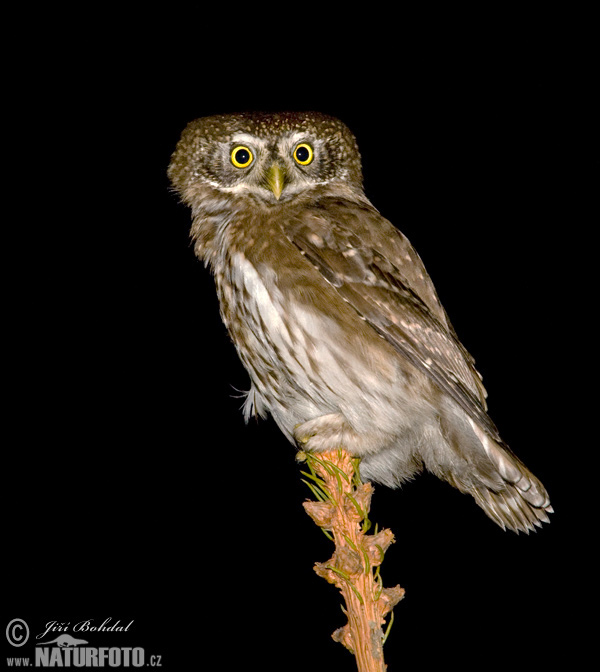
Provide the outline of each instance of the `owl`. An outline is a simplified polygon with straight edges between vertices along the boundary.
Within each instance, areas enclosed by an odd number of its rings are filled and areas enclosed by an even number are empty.
[[[203,117],[191,122],[183,132],[167,170],[174,190],[191,210],[195,254],[212,270],[220,303],[220,313],[251,382],[243,407],[245,418],[271,416],[291,443],[306,451],[330,451],[342,446],[360,459],[361,478],[395,488],[425,469],[472,497],[485,513],[504,529],[529,532],[548,520],[552,509],[544,486],[505,445],[487,412],[486,393],[472,357],[460,343],[421,260],[405,236],[380,214],[363,192],[360,153],[352,132],[338,119],[318,113],[246,113]]]

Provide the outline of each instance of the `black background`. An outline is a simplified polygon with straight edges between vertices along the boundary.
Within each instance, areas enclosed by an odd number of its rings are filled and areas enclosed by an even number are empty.
[[[5,441],[2,481],[5,620],[25,618],[36,635],[48,621],[135,621],[128,633],[89,634],[90,645],[139,646],[162,657],[163,668],[299,670],[354,670],[352,657],[329,637],[344,621],[338,592],[313,573],[313,563],[329,558],[332,546],[302,511],[306,492],[291,448],[271,421],[243,425],[238,393],[249,384],[221,323],[212,281],[188,243],[189,213],[170,191],[165,172],[180,131],[195,116],[248,109],[314,109],[338,116],[355,132],[362,152],[366,193],[379,210],[405,232],[422,257],[461,339],[476,359],[489,393],[490,412],[506,441],[548,488],[555,511],[550,525],[530,536],[501,532],[470,499],[426,474],[397,492],[376,487],[371,518],[397,535],[381,570],[385,583],[406,588],[385,652],[390,671],[456,664],[467,670],[500,665],[521,669],[562,660],[576,661],[590,644],[582,610],[592,598],[590,537],[593,533],[591,496],[594,411],[583,388],[594,364],[587,261],[599,214],[586,203],[597,190],[598,165],[591,47],[577,28],[532,22],[524,31],[518,16],[494,33],[485,19],[457,33],[441,17],[394,23],[386,14],[345,27],[329,16],[324,35],[318,13],[282,20],[277,30],[232,17],[131,16],[76,17],[76,28],[46,31],[46,20],[60,24],[68,17],[37,16],[35,33],[22,18],[12,27],[21,37],[9,53],[5,204],[12,211],[5,234]],[[6,655],[34,655],[29,645]]]

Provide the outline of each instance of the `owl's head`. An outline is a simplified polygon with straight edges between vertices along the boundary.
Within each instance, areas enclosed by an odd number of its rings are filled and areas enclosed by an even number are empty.
[[[193,204],[196,194],[207,188],[233,195],[244,195],[253,197],[265,204],[272,205],[289,201],[301,194],[332,182],[342,182],[353,188],[362,189],[362,178],[360,157],[354,136],[340,120],[325,115],[308,113],[253,113],[222,115],[200,118],[190,123],[183,133],[169,167],[169,176],[175,188],[186,202]]]

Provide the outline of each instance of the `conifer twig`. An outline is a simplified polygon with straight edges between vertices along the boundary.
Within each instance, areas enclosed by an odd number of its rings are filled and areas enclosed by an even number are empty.
[[[380,575],[380,566],[386,550],[394,540],[392,531],[385,529],[370,535],[366,534],[371,525],[368,516],[373,488],[370,483],[362,483],[358,473],[358,460],[353,458],[343,448],[335,451],[320,453],[299,453],[298,460],[306,462],[310,472],[301,472],[307,477],[305,481],[318,501],[306,501],[303,506],[313,520],[335,542],[335,551],[329,561],[314,564],[316,573],[340,589],[345,601],[348,623],[334,632],[332,637],[354,654],[359,672],[386,672],[382,646],[388,635],[392,620],[392,610],[405,594],[400,586],[384,589]],[[387,615],[391,615],[384,634],[383,627]]]

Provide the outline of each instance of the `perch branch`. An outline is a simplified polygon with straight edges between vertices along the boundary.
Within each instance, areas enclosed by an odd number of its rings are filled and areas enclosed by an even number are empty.
[[[334,632],[332,637],[354,654],[359,672],[385,672],[383,646],[393,619],[392,610],[405,594],[400,586],[384,589],[380,575],[380,566],[386,550],[394,540],[392,532],[386,529],[367,535],[371,524],[368,516],[373,488],[370,483],[361,483],[358,471],[358,459],[352,458],[343,448],[335,451],[320,453],[299,453],[298,459],[308,466],[309,471],[303,471],[304,481],[310,488],[317,501],[306,501],[303,506],[312,519],[335,543],[335,550],[332,557],[324,563],[317,562],[314,568],[317,574],[340,589],[344,600],[348,623]],[[385,634],[383,628],[387,615],[390,616]]]

